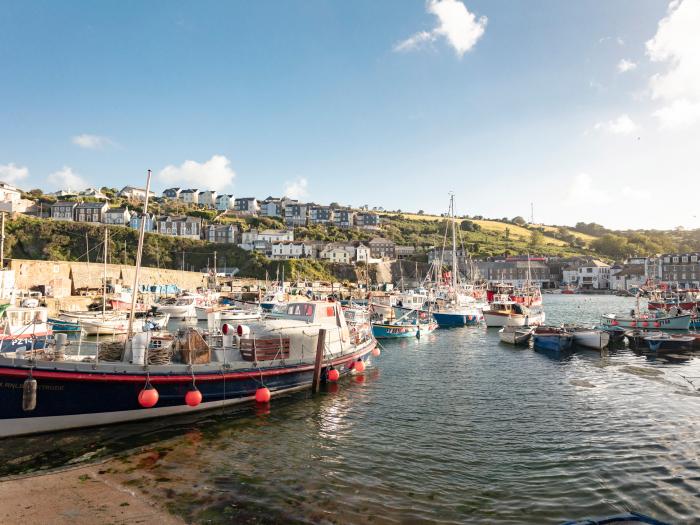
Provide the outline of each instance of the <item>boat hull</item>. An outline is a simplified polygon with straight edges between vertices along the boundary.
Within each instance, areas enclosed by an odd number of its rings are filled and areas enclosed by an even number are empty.
[[[460,327],[479,324],[480,317],[478,313],[443,312],[431,312],[439,327],[443,328],[450,327]]]
[[[35,366],[31,372],[37,383],[36,409],[28,413],[22,410],[23,383],[28,376],[30,369],[0,365],[0,437],[14,436],[133,421],[200,411],[254,400],[257,389],[264,384],[274,396],[309,387],[313,378],[313,364],[303,363],[295,366],[276,366],[262,369],[250,368],[223,373],[218,368],[195,374],[196,384],[203,397],[202,403],[195,407],[185,404],[185,396],[192,383],[192,375],[149,372],[150,382],[160,395],[156,407],[145,409],[138,404],[138,394],[145,386],[146,374],[106,373],[102,371],[58,371],[54,368]],[[322,378],[331,365],[343,375],[351,374],[356,360],[367,361],[376,345],[375,340],[370,340],[355,351],[327,362],[322,372]]]
[[[672,317],[651,318],[647,319],[621,318],[604,315],[601,323],[605,326],[617,326],[628,329],[645,328],[660,330],[689,330],[691,319],[691,315],[683,315]]]
[[[16,352],[25,350],[38,349],[42,349],[46,347],[51,335],[52,334],[44,332],[45,333],[37,333],[33,335],[0,335],[0,353]]]
[[[573,341],[575,345],[598,350],[606,348],[610,341],[610,334],[609,334],[603,330],[590,330],[592,331],[574,332],[573,337]]]
[[[539,334],[535,333],[533,337],[535,348],[556,352],[565,351],[571,349],[573,338],[570,334]]]
[[[433,323],[417,325],[378,324],[372,324],[372,333],[376,339],[387,339],[413,337],[420,337],[420,334],[429,333],[433,331],[438,327],[437,323]]]

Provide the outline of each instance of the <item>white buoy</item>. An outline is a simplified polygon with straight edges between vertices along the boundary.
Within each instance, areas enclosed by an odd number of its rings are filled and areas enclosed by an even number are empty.
[[[37,382],[31,375],[24,381],[23,386],[22,407],[23,411],[32,411],[36,408],[37,396]]]
[[[146,349],[148,344],[149,332],[139,332],[133,336],[131,341],[132,359],[132,364],[143,365],[145,364],[145,357]]]

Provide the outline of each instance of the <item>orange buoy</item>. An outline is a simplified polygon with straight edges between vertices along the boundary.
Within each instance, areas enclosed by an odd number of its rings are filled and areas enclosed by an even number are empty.
[[[372,351],[372,355],[375,357],[377,357],[381,354],[381,350],[377,347],[375,347]]]
[[[338,370],[333,368],[328,371],[327,375],[327,379],[334,382],[339,380],[340,376],[340,374]]]
[[[145,387],[139,392],[138,399],[139,404],[144,408],[150,408],[156,405],[159,399],[159,394],[157,390],[148,382]]]
[[[193,385],[187,392],[185,396],[185,400],[186,404],[192,407],[198,406],[202,401],[203,397],[201,392]]]
[[[363,361],[361,360],[359,360],[354,363],[354,370],[361,373],[362,372],[365,370],[365,365]]]
[[[268,388],[264,387],[261,387],[256,390],[255,397],[256,402],[261,403],[265,403],[269,402],[271,398],[271,394]]]

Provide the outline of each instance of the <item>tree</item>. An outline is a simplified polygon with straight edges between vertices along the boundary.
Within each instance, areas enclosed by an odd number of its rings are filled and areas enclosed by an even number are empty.
[[[506,227],[504,231],[504,237],[507,242],[510,238],[510,229]]]
[[[527,223],[524,218],[520,216],[517,216],[513,218],[511,222],[517,225],[521,226],[525,226]]]
[[[424,210],[420,209],[422,210],[418,210],[418,214],[421,215],[425,214],[424,213]]]
[[[544,238],[543,233],[539,230],[531,230],[529,245],[530,249],[535,249],[539,248],[543,244]]]
[[[595,251],[603,255],[616,259],[622,259],[632,254],[633,250],[626,238],[615,234],[607,234],[602,237],[591,242],[591,246]]]

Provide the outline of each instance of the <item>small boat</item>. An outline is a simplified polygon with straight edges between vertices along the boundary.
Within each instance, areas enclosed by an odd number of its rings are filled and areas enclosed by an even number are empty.
[[[499,337],[502,342],[515,345],[524,345],[528,343],[535,328],[529,327],[506,326],[499,330]]]
[[[143,319],[143,328],[146,330],[156,331],[160,331],[165,330],[170,319],[170,314],[156,314],[154,315],[149,315]]]
[[[58,318],[48,318],[48,322],[51,327],[53,332],[72,333],[76,333],[81,332],[80,322],[74,322],[62,320]]]
[[[615,343],[622,341],[625,337],[625,333],[627,330],[619,326],[612,326],[608,325],[604,326],[602,325],[598,325],[594,328],[597,330],[602,330],[608,333],[610,337],[610,342]]]
[[[432,312],[432,315],[439,327],[443,328],[469,326],[478,324],[482,316],[481,311],[475,308],[446,308]]]
[[[567,329],[573,333],[573,343],[578,346],[597,350],[601,350],[607,347],[611,339],[610,335],[607,331],[580,327],[567,327]]]
[[[673,335],[663,333],[645,337],[644,340],[650,350],[655,352],[668,351],[691,350],[693,347],[695,341],[694,337],[679,335]]]
[[[691,315],[689,314],[673,316],[646,317],[642,316],[624,317],[613,314],[604,314],[602,320],[602,326],[619,326],[623,328],[651,328],[665,330],[688,330],[690,325]]]
[[[197,317],[196,307],[205,305],[204,297],[192,294],[186,294],[179,297],[173,301],[169,301],[165,303],[158,304],[156,307],[156,311],[163,314],[167,313],[173,318],[190,318]]]
[[[533,338],[535,348],[552,351],[559,352],[571,349],[573,341],[573,334],[560,327],[540,326],[534,329]]]
[[[616,524],[621,525],[635,523],[641,523],[649,525],[670,525],[669,523],[661,521],[646,515],[634,512],[619,514],[611,516],[596,518],[587,518],[580,520],[567,521],[559,525],[603,525]]]
[[[641,348],[646,346],[644,341],[646,337],[650,337],[655,336],[662,335],[662,332],[658,331],[654,331],[644,330],[634,329],[636,330],[626,330],[624,334],[628,341],[630,348],[637,349]]]
[[[52,335],[52,330],[48,322],[48,310],[44,307],[15,307],[3,304],[0,308],[0,353],[15,352],[23,350],[44,348]]]
[[[423,334],[433,332],[438,326],[437,322],[428,314],[417,310],[413,310],[397,319],[382,319],[372,323],[372,333],[376,339],[386,339],[410,337],[419,337]]]
[[[197,319],[201,321],[205,321],[209,319],[209,315],[213,313],[215,320],[226,321],[251,321],[260,319],[262,316],[262,310],[259,306],[254,309],[245,309],[233,306],[229,307],[215,306],[205,307],[207,306],[196,306],[197,315]]]
[[[542,325],[545,320],[545,314],[543,310],[537,307],[530,308],[520,303],[511,300],[505,296],[500,296],[491,304],[489,309],[483,312],[484,319],[487,327],[520,326],[535,326]]]
[[[121,335],[127,333],[129,325],[129,318],[107,318],[84,319],[80,322],[81,330],[87,335]],[[143,320],[139,319],[134,319],[132,331],[138,332],[143,330]]]

